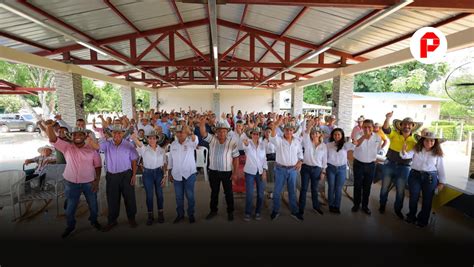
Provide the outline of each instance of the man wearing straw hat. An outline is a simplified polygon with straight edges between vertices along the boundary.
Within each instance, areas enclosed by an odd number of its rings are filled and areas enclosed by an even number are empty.
[[[135,220],[135,216],[137,211],[135,193],[134,187],[136,178],[137,164],[138,154],[133,144],[122,139],[127,130],[118,125],[113,125],[110,130],[112,134],[112,140],[107,140],[101,139],[99,143],[101,152],[102,150],[105,154],[107,171],[106,176],[106,190],[108,209],[108,223],[103,231],[108,231],[117,225],[117,221],[120,209],[121,195],[123,196],[127,214],[128,220],[130,227],[134,228],[138,225]]]
[[[383,131],[387,134],[390,141],[390,145],[387,154],[387,161],[384,166],[384,173],[382,181],[382,185],[380,195],[380,203],[379,212],[383,214],[385,211],[385,207],[387,202],[390,184],[394,182],[396,189],[396,198],[394,206],[395,213],[399,218],[403,220],[404,216],[402,212],[405,190],[410,169],[411,159],[403,159],[400,157],[400,153],[405,144],[407,152],[413,149],[416,143],[416,141],[413,135],[423,124],[419,122],[414,122],[412,118],[407,117],[402,120],[395,119],[393,122],[393,131],[389,126],[393,111],[386,114],[386,118],[383,125]]]
[[[200,133],[204,140],[209,143],[209,181],[211,190],[210,212],[205,219],[209,220],[217,215],[220,185],[222,182],[227,205],[228,221],[233,221],[234,203],[232,187],[232,178],[235,178],[239,163],[238,159],[239,153],[237,145],[233,139],[228,136],[229,128],[226,123],[218,122],[212,130],[216,135],[211,134],[206,131],[206,119],[203,115],[200,119]]]
[[[301,168],[303,160],[303,156],[301,144],[299,141],[294,138],[293,133],[298,129],[293,123],[286,123],[283,128],[284,133],[283,137],[277,136],[276,129],[282,124],[283,118],[280,117],[273,126],[270,141],[275,145],[276,151],[275,182],[275,186],[273,194],[273,210],[271,214],[271,219],[274,220],[279,217],[280,201],[280,196],[286,182],[287,185],[291,212],[291,217],[296,220],[301,221],[296,199],[296,181],[297,173]]]
[[[62,238],[68,237],[75,229],[75,214],[80,198],[81,193],[83,193],[88,203],[90,213],[89,220],[92,226],[100,231],[102,228],[97,219],[98,215],[97,192],[99,184],[101,171],[101,162],[100,157],[96,150],[91,148],[90,143],[93,142],[92,137],[88,136],[86,129],[75,127],[68,135],[71,143],[65,141],[57,137],[51,123],[45,124],[46,132],[50,142],[55,148],[63,153],[67,163],[63,174],[64,178],[64,193],[67,201],[66,210],[67,227],[63,233]]]

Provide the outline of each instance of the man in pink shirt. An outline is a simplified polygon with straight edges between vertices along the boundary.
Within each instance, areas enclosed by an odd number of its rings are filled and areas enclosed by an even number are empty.
[[[88,203],[90,214],[89,220],[92,226],[98,230],[103,229],[97,220],[98,214],[97,193],[101,171],[101,162],[100,157],[97,151],[91,148],[90,142],[93,142],[92,137],[88,136],[85,129],[76,127],[70,132],[71,143],[65,141],[58,138],[55,133],[51,123],[46,123],[45,126],[47,135],[51,144],[58,150],[63,153],[67,163],[63,174],[65,189],[65,195],[67,202],[66,212],[67,223],[67,227],[62,235],[62,239],[68,237],[75,229],[75,214],[80,198],[81,193],[83,193]]]

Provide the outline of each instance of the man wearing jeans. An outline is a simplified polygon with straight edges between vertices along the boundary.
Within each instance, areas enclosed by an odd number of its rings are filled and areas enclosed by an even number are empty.
[[[94,141],[90,136],[86,138],[86,130],[82,128],[74,128],[71,133],[72,137],[72,144],[57,138],[51,123],[45,125],[47,135],[50,141],[56,149],[62,152],[67,162],[63,176],[65,180],[65,196],[67,201],[66,208],[67,227],[63,233],[62,238],[68,237],[75,229],[76,222],[75,217],[76,210],[79,202],[81,193],[83,193],[88,204],[90,213],[89,220],[92,226],[98,230],[102,228],[97,219],[98,215],[97,192],[100,178],[101,168],[101,162],[100,157],[96,150],[92,149],[88,144]]]
[[[174,184],[177,208],[176,207],[177,216],[173,223],[180,223],[184,218],[184,196],[185,194],[188,202],[188,216],[190,224],[195,222],[194,212],[195,210],[194,187],[196,179],[196,163],[194,157],[194,152],[199,142],[198,138],[194,134],[187,126],[178,125],[175,131],[177,139],[171,144],[168,162],[168,169],[170,169],[171,173],[170,179]]]
[[[280,117],[273,126],[270,141],[275,145],[276,153],[275,180],[275,186],[273,194],[273,210],[271,214],[271,219],[274,220],[279,217],[280,201],[281,193],[286,182],[288,191],[291,213],[291,217],[299,221],[302,221],[299,217],[299,211],[296,200],[296,181],[297,173],[301,168],[303,160],[303,156],[301,144],[292,136],[296,129],[296,126],[290,123],[285,124],[283,137],[277,136],[276,130],[282,123],[282,117]]]
[[[382,129],[386,135],[387,134],[390,141],[390,145],[387,154],[387,160],[384,166],[384,175],[380,195],[380,206],[379,211],[382,215],[384,213],[389,191],[390,184],[394,182],[396,189],[396,199],[394,207],[395,212],[398,217],[403,220],[404,216],[402,212],[405,189],[410,169],[411,159],[402,159],[400,156],[400,152],[406,143],[406,150],[408,151],[412,150],[416,143],[416,141],[413,135],[423,124],[415,121],[408,117],[402,120],[393,120],[394,130],[390,129],[389,125],[393,112],[393,111],[386,114],[386,118]]]
[[[373,132],[374,124],[372,120],[365,119],[361,125],[362,133],[356,134],[353,139],[355,143],[353,168],[354,176],[354,205],[352,209],[353,212],[357,212],[362,201],[362,211],[368,215],[372,214],[368,206],[369,199],[372,181],[375,175],[376,159],[378,151],[380,150],[382,141],[379,135]]]

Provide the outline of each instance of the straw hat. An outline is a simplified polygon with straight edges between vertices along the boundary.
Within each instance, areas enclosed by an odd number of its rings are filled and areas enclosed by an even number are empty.
[[[317,133],[315,132],[323,133],[323,130],[319,127],[315,126],[311,129],[310,134]]]
[[[152,131],[150,132],[144,136],[146,137],[155,136],[157,140],[157,144],[160,145],[165,141],[166,137],[163,133],[159,133],[156,131]]]
[[[282,126],[282,130],[288,129],[292,129],[296,132],[298,131],[299,127],[299,126],[292,123],[287,123]]]
[[[48,149],[51,150],[52,153],[55,149],[54,147],[49,145],[44,145],[46,146],[43,146],[39,148],[38,147],[38,151],[37,149],[38,153],[41,153],[44,149]]]
[[[416,134],[414,135],[416,140],[419,141],[421,138],[430,139],[438,140],[440,144],[441,143],[447,140],[438,136],[433,132],[427,131],[427,132],[419,134]]]
[[[246,136],[251,139],[252,137],[252,133],[256,132],[260,135],[258,136],[262,136],[262,129],[258,127],[253,127],[255,128],[248,128],[245,132]]]
[[[412,132],[413,133],[417,131],[418,129],[422,127],[423,123],[421,122],[415,122],[412,118],[408,117],[407,117],[402,120],[396,119],[393,121],[393,125],[396,130],[401,131],[402,131],[402,129],[401,125],[406,122],[410,123],[413,125]]]
[[[357,122],[363,122],[365,119],[365,117],[361,115],[356,121]]]
[[[85,133],[83,134],[87,135],[89,130],[88,130],[84,128],[77,127],[73,127],[72,130],[66,133],[65,134],[67,139],[71,140],[73,139],[72,136],[74,133]]]
[[[212,131],[215,133],[217,130],[222,129],[226,129],[228,132],[230,129],[230,128],[226,123],[222,122],[218,122],[215,126],[212,127]]]

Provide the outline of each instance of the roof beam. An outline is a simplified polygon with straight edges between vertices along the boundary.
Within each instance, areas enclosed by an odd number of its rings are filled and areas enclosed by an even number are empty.
[[[218,43],[217,26],[217,9],[216,0],[208,0],[208,8],[209,20],[211,36],[211,43],[212,51],[211,53],[213,57],[214,61],[214,67],[215,85],[215,89],[219,88],[218,87],[219,65]]]
[[[242,13],[241,19],[240,21],[240,25],[241,27],[244,23],[245,17],[247,13],[248,9],[248,4],[245,4],[244,9]],[[237,34],[235,42],[237,42],[238,39],[240,35],[240,32],[242,31],[238,30],[238,34]],[[231,58],[233,58],[235,54],[236,50],[235,48],[237,47],[234,47]]]

